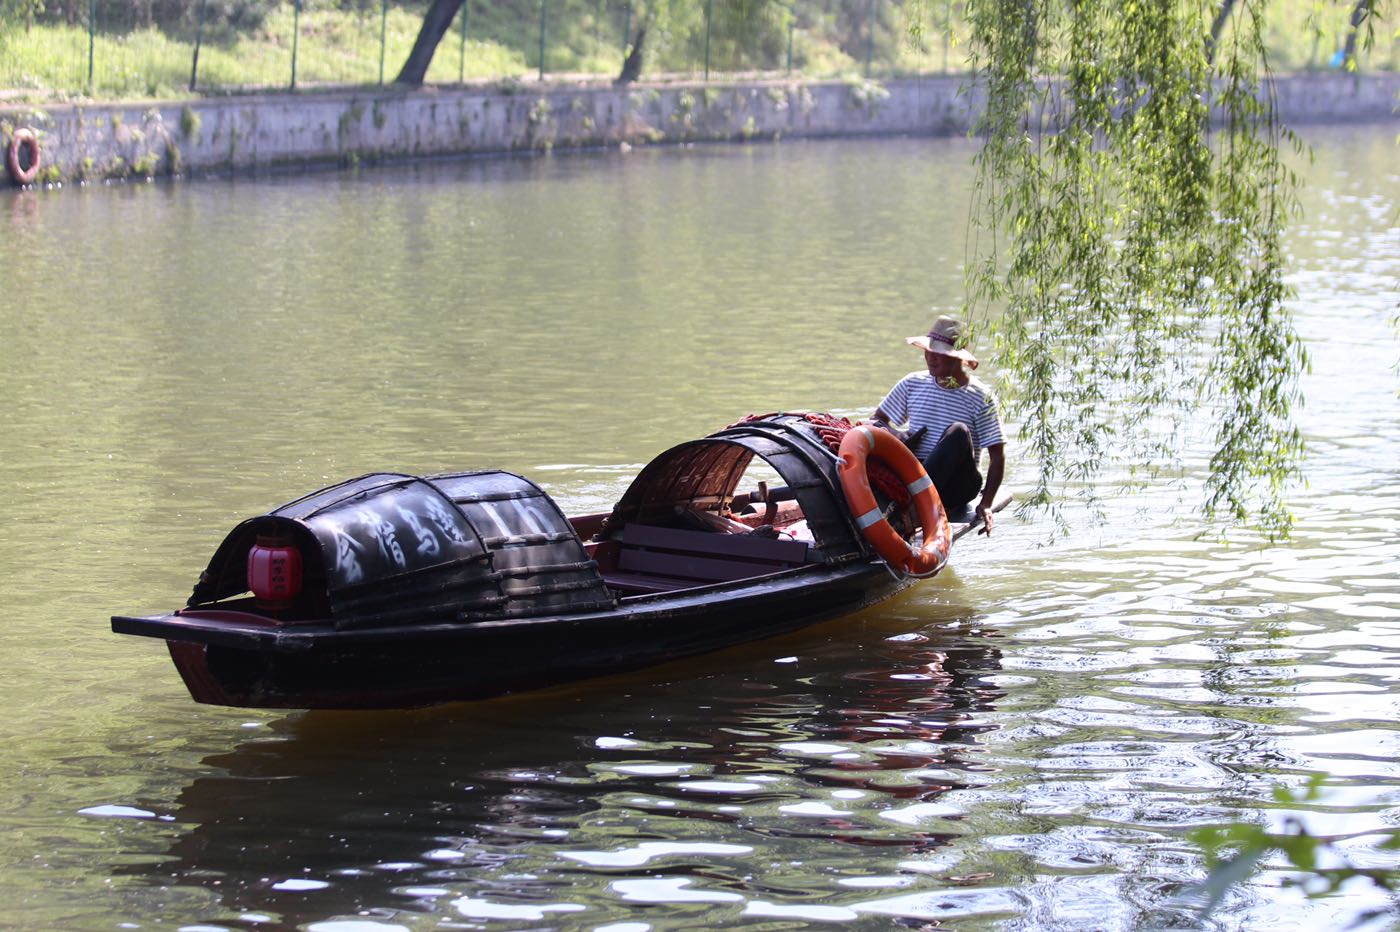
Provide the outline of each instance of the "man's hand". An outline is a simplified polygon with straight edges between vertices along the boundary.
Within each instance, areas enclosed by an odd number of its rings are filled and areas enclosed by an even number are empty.
[[[1004,443],[987,447],[989,459],[987,479],[982,491],[982,497],[974,512],[983,520],[983,528],[977,533],[990,535],[993,527],[993,515],[990,509],[995,502],[1005,471],[1005,454]]]

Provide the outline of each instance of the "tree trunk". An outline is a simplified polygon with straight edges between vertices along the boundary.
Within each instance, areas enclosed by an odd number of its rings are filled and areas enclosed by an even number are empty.
[[[1236,0],[1222,0],[1221,6],[1212,24],[1210,35],[1206,45],[1206,57],[1208,63],[1213,63],[1220,36],[1229,18]]]
[[[1343,65],[1347,70],[1352,71],[1356,70],[1355,57],[1359,30],[1373,11],[1374,0],[1357,0],[1350,19],[1350,26],[1347,35],[1344,48]]]
[[[424,17],[423,23],[410,53],[394,82],[418,87],[422,85],[438,44],[449,29],[464,0],[433,0]]]
[[[614,83],[620,85],[634,82],[639,78],[642,67],[642,45],[647,30],[644,24],[638,31],[630,52],[625,60],[620,74]]]

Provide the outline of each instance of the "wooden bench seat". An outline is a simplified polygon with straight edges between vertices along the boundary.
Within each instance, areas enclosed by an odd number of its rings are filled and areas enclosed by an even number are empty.
[[[804,542],[640,525],[627,525],[619,535],[616,568],[604,574],[605,583],[624,592],[661,592],[764,575],[802,564],[807,560],[807,546]]]

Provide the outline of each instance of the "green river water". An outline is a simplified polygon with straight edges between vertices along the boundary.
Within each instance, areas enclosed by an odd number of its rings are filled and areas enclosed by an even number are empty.
[[[973,148],[962,139],[795,143],[422,163],[348,173],[0,193],[0,502],[0,927],[43,930],[304,930],[817,928],[1126,929],[1190,927],[1204,863],[1187,830],[1238,819],[1346,836],[1340,848],[1357,865],[1397,866],[1371,832],[1400,825],[1400,350],[1390,323],[1400,290],[1400,155],[1393,126],[1311,132],[1303,214],[1289,238],[1298,320],[1314,359],[1303,379],[1309,480],[1291,492],[1298,530],[1286,545],[1198,538],[1199,463],[1189,454],[1186,480],[1122,494],[1110,474],[1102,524],[1072,511],[1068,538],[1005,514],[993,537],[959,542],[948,573],[857,617],[667,667],[501,700],[398,713],[259,713],[194,705],[158,642],[111,635],[107,616],[178,607],[221,538],[239,519],[363,472],[505,468],[537,480],[570,512],[606,509],[652,454],[754,412],[816,409],[862,418],[919,358],[902,340],[959,303]],[[1305,900],[1278,859],[1228,896],[1206,927],[1284,930],[1396,924],[1396,903],[1363,881],[1325,899]],[[1329,773],[1319,801],[1285,806],[1271,792]],[[1031,481],[1012,441],[1011,489]]]

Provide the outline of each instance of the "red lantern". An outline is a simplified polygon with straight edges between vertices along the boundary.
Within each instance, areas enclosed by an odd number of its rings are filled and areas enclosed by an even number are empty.
[[[247,575],[249,589],[260,603],[268,603],[266,607],[282,607],[300,593],[302,582],[302,558],[299,550],[285,537],[265,535],[258,535],[256,543],[248,552]]]

